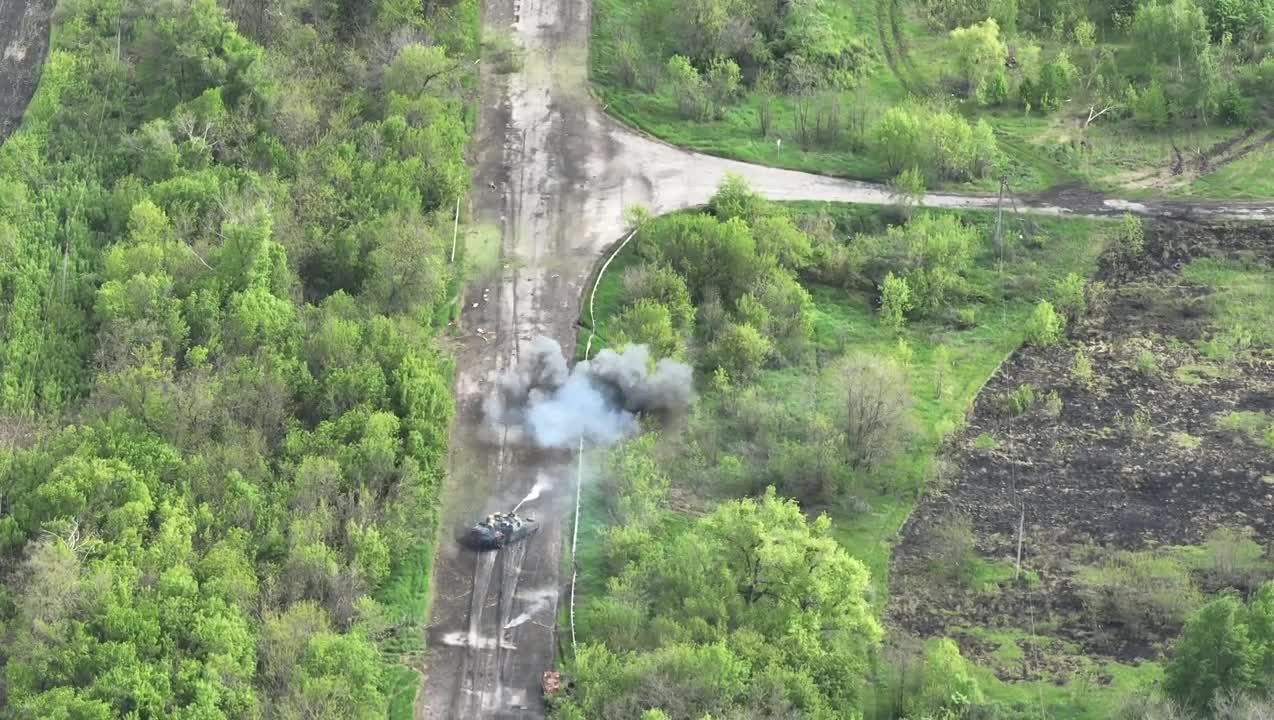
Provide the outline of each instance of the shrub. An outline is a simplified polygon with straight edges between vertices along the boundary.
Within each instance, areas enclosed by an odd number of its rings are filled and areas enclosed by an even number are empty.
[[[998,171],[1001,164],[1001,155],[996,142],[993,128],[987,120],[980,119],[973,127],[972,136],[972,174],[976,177],[985,177]]]
[[[891,106],[872,130],[872,151],[891,174],[895,174],[909,167],[927,167],[926,140],[926,127],[915,109],[903,106]]]
[[[721,117],[725,107],[734,102],[739,92],[741,83],[740,68],[733,59],[716,58],[709,65],[706,76],[706,88],[714,117]]]
[[[907,380],[901,368],[887,360],[865,355],[856,355],[847,361],[841,373],[845,403],[843,422],[848,462],[855,469],[870,470],[891,459],[899,446],[907,440],[911,430],[909,415],[912,401]]]
[[[1175,558],[1166,554],[1151,552],[1118,552],[1110,558],[1096,571],[1080,577],[1092,593],[1089,599],[1104,612],[1112,614],[1127,625],[1132,633],[1142,633],[1153,628],[1178,628],[1201,603],[1201,594],[1193,584],[1185,567]]]
[[[1011,417],[1019,416],[1028,412],[1034,407],[1037,399],[1033,386],[1029,384],[1022,384],[1002,398],[1001,405],[1004,412]]]
[[[955,44],[957,60],[963,75],[974,95],[981,104],[990,104],[993,100],[995,80],[996,76],[1002,73],[1007,55],[1007,49],[999,34],[999,24],[995,19],[989,18],[981,22],[965,27],[953,29],[949,34]]]
[[[931,531],[929,556],[933,570],[941,577],[952,579],[964,577],[975,559],[975,537],[971,519],[967,515],[956,513],[943,518]]]
[[[745,381],[753,377],[761,368],[773,352],[773,343],[755,328],[745,323],[728,323],[708,348],[705,359],[707,367],[724,369],[731,378]]]
[[[885,277],[880,287],[880,305],[879,316],[881,324],[896,332],[900,331],[905,323],[905,316],[914,306],[909,286],[905,278],[897,277],[891,271]]]
[[[1046,395],[1042,405],[1043,412],[1049,417],[1056,418],[1060,416],[1063,408],[1063,402],[1058,392],[1054,390]]]
[[[1133,107],[1133,117],[1138,126],[1150,130],[1160,130],[1167,126],[1170,119],[1170,111],[1167,97],[1161,85],[1155,79],[1147,88],[1136,95]]]
[[[904,216],[909,218],[913,209],[922,204],[926,189],[923,173],[914,166],[899,173],[890,181],[889,185],[892,198]]]
[[[1054,306],[1071,320],[1076,320],[1083,316],[1086,311],[1085,286],[1084,279],[1076,273],[1069,273],[1063,278],[1057,281],[1054,287]]]
[[[1037,304],[1027,323],[1026,330],[1027,341],[1034,345],[1043,347],[1054,344],[1061,338],[1065,325],[1065,318],[1055,311],[1051,303],[1046,300],[1040,300]]]
[[[909,717],[962,717],[968,706],[983,702],[982,692],[955,643],[946,637],[926,641],[918,691],[909,694],[903,703]]]
[[[1125,213],[1111,236],[1111,244],[1117,254],[1125,259],[1129,259],[1141,256],[1144,252],[1144,230],[1142,222],[1139,218],[1129,213]]]
[[[629,344],[643,344],[648,346],[653,356],[659,358],[680,358],[684,350],[683,342],[673,325],[669,309],[665,306],[653,300],[643,299],[628,307],[613,320],[610,326],[611,344],[617,347]]]
[[[1231,595],[1210,602],[1191,617],[1174,649],[1173,658],[1165,671],[1164,688],[1169,696],[1194,711],[1205,713],[1221,692],[1255,690],[1262,684],[1258,673],[1261,651],[1250,636],[1245,610],[1240,602]]]
[[[1078,383],[1087,388],[1091,388],[1094,380],[1094,375],[1091,363],[1083,347],[1077,347],[1075,351],[1071,369],[1072,376]]]
[[[622,274],[620,299],[622,306],[626,307],[643,300],[650,300],[659,303],[667,308],[673,325],[678,331],[685,332],[692,328],[694,319],[694,308],[684,279],[669,267],[647,263],[628,269]]]
[[[666,74],[680,112],[686,119],[706,120],[713,112],[709,98],[707,85],[697,70],[685,56],[674,55],[667,61]]]
[[[1146,348],[1139,350],[1135,359],[1135,367],[1138,372],[1144,375],[1152,376],[1158,374],[1158,367],[1156,358],[1152,350]]]
[[[1219,528],[1208,535],[1204,545],[1205,559],[1201,569],[1214,580],[1239,589],[1248,589],[1267,565],[1263,558],[1264,551],[1260,544],[1253,540],[1253,533],[1248,529]]]

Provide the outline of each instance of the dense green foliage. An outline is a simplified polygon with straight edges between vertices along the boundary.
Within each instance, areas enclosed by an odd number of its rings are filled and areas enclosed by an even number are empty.
[[[638,233],[600,281],[596,335],[605,344],[632,340],[630,317],[659,317],[657,338],[673,330],[687,359],[698,368],[699,403],[676,432],[648,434],[608,453],[595,487],[586,487],[580,542],[579,651],[564,664],[575,685],[558,706],[558,717],[864,717],[877,718],[1034,717],[1029,709],[992,699],[986,677],[947,640],[900,653],[891,643],[846,648],[842,694],[834,694],[823,673],[822,654],[792,655],[788,638],[746,609],[753,577],[739,571],[731,553],[745,554],[768,507],[798,508],[806,526],[782,547],[806,547],[806,535],[829,538],[869,571],[861,597],[874,618],[883,603],[889,544],[935,469],[936,450],[995,366],[1025,339],[1025,324],[1037,304],[1070,274],[1087,277],[1099,247],[1097,226],[1083,221],[1033,223],[1030,239],[995,250],[990,215],[916,212],[908,221],[891,208],[774,205],[734,179],[725,182],[704,212],[641,220]],[[774,325],[776,307],[756,287],[790,279],[809,299],[788,323]],[[921,288],[923,307],[888,299],[905,276]],[[777,612],[787,626],[825,622],[785,606]],[[756,577],[776,582],[789,571],[762,566]],[[903,312],[888,321],[890,302],[900,302]],[[805,578],[782,581],[785,587],[806,588]],[[1050,713],[1062,703],[1050,689]],[[818,650],[816,634],[803,647]],[[766,519],[760,527],[785,526]]]
[[[6,718],[383,718],[393,678],[394,647],[415,644],[434,516],[450,417],[449,362],[431,347],[432,324],[456,279],[441,250],[452,207],[468,185],[461,57],[473,50],[472,4],[423,11],[403,3],[239,4],[228,14],[212,1],[120,3],[62,2],[42,83],[23,125],[0,150],[0,412],[12,433],[0,458],[0,644]]]
[[[1225,139],[1248,144],[1242,128],[1266,126],[1274,109],[1274,4],[1267,0],[1062,0],[965,0],[758,2],[747,0],[704,0],[674,13],[664,0],[598,0],[594,15],[594,76],[612,112],[669,141],[740,159],[873,180],[885,180],[914,167],[934,182],[965,183],[988,190],[1006,172],[1020,189],[1084,180],[1128,190],[1145,190],[1136,168],[1182,175],[1182,163],[1205,176],[1231,161],[1243,170],[1225,171],[1228,192],[1264,197],[1270,190],[1258,173],[1262,144],[1253,137],[1251,150],[1227,159]]]
[[[1168,694],[1182,705],[1197,712],[1208,712],[1216,699],[1234,692],[1268,692],[1274,685],[1274,581],[1263,585],[1246,606],[1232,596],[1222,597],[1207,604],[1190,618],[1174,650],[1174,657],[1167,669],[1164,686]]]

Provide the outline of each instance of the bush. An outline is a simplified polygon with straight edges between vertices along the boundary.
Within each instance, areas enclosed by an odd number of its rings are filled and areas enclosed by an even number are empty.
[[[1071,368],[1072,377],[1080,384],[1086,388],[1091,388],[1094,380],[1094,375],[1092,366],[1087,354],[1082,346],[1076,348]]]
[[[844,428],[848,462],[854,469],[871,470],[890,460],[901,445],[908,439],[911,429],[909,415],[912,401],[907,380],[903,370],[889,361],[866,355],[856,355],[848,360],[841,373],[845,403]]]
[[[1046,300],[1040,300],[1028,321],[1026,329],[1026,338],[1031,344],[1042,347],[1054,344],[1061,338],[1065,325],[1065,318],[1056,312],[1051,304]]]
[[[1023,384],[1003,397],[1001,404],[1003,411],[1011,417],[1020,416],[1030,411],[1035,405],[1037,399],[1033,386],[1029,384]]]
[[[1181,626],[1189,615],[1201,604],[1202,596],[1191,581],[1187,569],[1173,556],[1152,552],[1119,552],[1106,561],[1102,567],[1082,579],[1091,592],[1090,601],[1104,613],[1110,613],[1128,626],[1130,632],[1140,635],[1151,629],[1174,629]]]
[[[1125,213],[1111,235],[1111,245],[1116,254],[1123,259],[1130,259],[1138,257],[1144,254],[1144,246],[1145,240],[1143,223],[1139,218],[1129,213]]]
[[[965,576],[975,559],[975,537],[971,519],[967,515],[956,513],[943,518],[932,530],[929,538],[931,566],[937,575],[949,579],[957,579]]]
[[[1086,311],[1085,286],[1084,279],[1076,273],[1070,273],[1063,278],[1057,281],[1054,287],[1053,300],[1054,306],[1072,321],[1081,318]]]
[[[920,686],[916,692],[909,694],[903,705],[909,717],[961,717],[968,706],[983,702],[982,692],[976,680],[969,671],[968,664],[961,655],[958,646],[948,638],[936,638],[925,643],[923,664],[921,669]]]
[[[724,111],[725,107],[734,102],[738,95],[741,83],[740,68],[733,59],[716,58],[709,65],[706,76],[706,87],[712,110],[713,117],[720,118]]]
[[[996,77],[1002,73],[1007,55],[1007,49],[999,34],[999,24],[995,19],[989,18],[976,24],[952,30],[950,36],[955,45],[957,59],[964,79],[968,84],[980,104],[991,104],[995,101]]]
[[[872,151],[889,173],[895,174],[909,168],[928,166],[926,148],[926,127],[915,110],[904,106],[891,106],[872,129]]]
[[[749,380],[758,372],[773,353],[773,343],[754,327],[745,323],[728,323],[715,340],[707,348],[704,365],[711,368],[722,368],[727,372],[729,377],[742,381]]]
[[[1063,402],[1058,392],[1054,390],[1047,394],[1042,404],[1042,410],[1048,417],[1055,418],[1059,417],[1063,409]]]
[[[925,193],[925,182],[923,173],[916,167],[911,167],[897,174],[889,183],[891,196],[903,215],[908,218],[914,208],[922,204]]]
[[[1170,111],[1166,94],[1157,80],[1152,82],[1146,89],[1136,95],[1133,107],[1133,116],[1137,125],[1144,129],[1151,130],[1160,130],[1166,127],[1170,119]]]
[[[1213,581],[1240,589],[1247,589],[1257,580],[1262,572],[1268,569],[1268,564],[1264,559],[1264,549],[1253,538],[1253,533],[1248,529],[1220,528],[1209,534],[1203,546],[1206,554],[1202,569]]]
[[[692,329],[695,311],[684,279],[669,267],[647,263],[627,269],[621,277],[621,306],[627,307],[641,300],[651,300],[661,304],[668,310],[673,326],[680,332],[686,332]]]
[[[668,60],[666,68],[666,75],[680,112],[684,118],[695,120],[707,120],[713,113],[707,85],[697,70],[685,56],[675,55]]]
[[[610,324],[610,344],[619,347],[629,344],[640,344],[648,346],[652,355],[657,358],[680,358],[684,351],[683,340],[674,327],[667,307],[653,300],[643,299],[630,306],[618,315]]]
[[[1228,596],[1210,602],[1190,618],[1174,651],[1172,661],[1165,670],[1164,689],[1170,697],[1196,712],[1205,713],[1222,692],[1233,691],[1243,692],[1257,689],[1263,684],[1259,667],[1262,656],[1261,647],[1253,643],[1244,608],[1236,598]]]
[[[900,278],[890,272],[885,277],[880,287],[880,304],[879,317],[881,324],[897,332],[901,330],[905,322],[905,314],[914,307],[909,286],[905,278]]]

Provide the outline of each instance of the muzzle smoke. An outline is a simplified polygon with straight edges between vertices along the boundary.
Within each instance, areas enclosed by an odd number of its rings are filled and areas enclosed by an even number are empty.
[[[643,414],[667,416],[685,411],[693,398],[692,369],[683,363],[661,358],[651,371],[649,351],[645,345],[631,345],[618,352],[607,349],[569,369],[559,344],[551,338],[536,336],[516,367],[497,379],[495,388],[484,404],[486,419],[495,427],[503,427],[542,448],[573,448],[582,441],[591,446],[610,445],[638,430],[638,416]]]

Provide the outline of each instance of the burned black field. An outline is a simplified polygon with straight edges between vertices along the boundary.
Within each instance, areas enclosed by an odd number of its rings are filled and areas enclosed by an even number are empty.
[[[921,637],[946,635],[1003,679],[1068,679],[1082,656],[1128,663],[1157,658],[1191,609],[1210,593],[1226,590],[1244,593],[1270,575],[1270,545],[1274,526],[1274,367],[1268,314],[1274,302],[1274,228],[1211,228],[1165,223],[1146,227],[1146,251],[1133,262],[1108,254],[1088,291],[1088,314],[1070,325],[1065,341],[1049,347],[1024,347],[1005,362],[980,393],[964,427],[948,441],[939,477],[904,529],[893,556],[889,618],[894,627]],[[1003,647],[1006,638],[1021,637],[1010,652]]]

